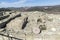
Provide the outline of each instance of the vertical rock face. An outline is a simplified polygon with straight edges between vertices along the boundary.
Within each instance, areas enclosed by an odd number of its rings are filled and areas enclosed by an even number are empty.
[[[1,27],[3,26],[3,28],[0,29],[0,40],[60,40],[60,15],[48,14],[43,12],[38,12],[37,10],[36,12],[15,12],[15,13],[14,12],[10,12],[10,13],[8,12],[8,13],[5,13],[6,16],[8,14],[8,15],[11,15],[8,17],[5,18],[0,21],[0,24],[2,24],[2,26],[0,25]],[[2,23],[4,23],[5,24],[5,28]],[[7,22],[7,23],[4,23],[4,22]],[[20,14],[20,15],[19,15]]]

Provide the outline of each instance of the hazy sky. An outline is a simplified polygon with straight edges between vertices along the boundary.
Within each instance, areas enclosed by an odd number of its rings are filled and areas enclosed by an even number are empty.
[[[60,5],[60,0],[0,0],[0,7],[18,7],[31,6],[39,6],[52,5]]]

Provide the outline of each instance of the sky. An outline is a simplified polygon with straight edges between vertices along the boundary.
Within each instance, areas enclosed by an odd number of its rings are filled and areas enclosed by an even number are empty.
[[[37,6],[45,6],[56,5],[60,5],[60,0],[0,0],[0,7],[24,7]]]

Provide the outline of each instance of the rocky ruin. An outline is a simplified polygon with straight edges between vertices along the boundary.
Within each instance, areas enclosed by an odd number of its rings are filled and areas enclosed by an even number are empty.
[[[45,12],[34,11],[32,12],[5,12],[5,14],[1,16],[0,17],[0,40],[60,40],[60,13],[59,15],[57,14],[49,14]]]

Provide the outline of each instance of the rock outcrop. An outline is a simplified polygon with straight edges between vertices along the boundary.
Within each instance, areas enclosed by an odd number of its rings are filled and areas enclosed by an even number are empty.
[[[38,12],[38,11],[35,11],[35,12],[16,12],[16,13],[13,12],[13,13],[10,12],[9,16],[10,15],[9,17],[4,18],[0,23],[0,24],[2,24],[2,26],[0,25],[0,40],[60,40],[60,14],[59,15],[56,15],[56,14],[48,14],[44,12]],[[5,24],[5,28],[2,23],[4,23]],[[4,23],[4,22],[7,22],[7,23]],[[1,28],[3,26],[3,28]]]

